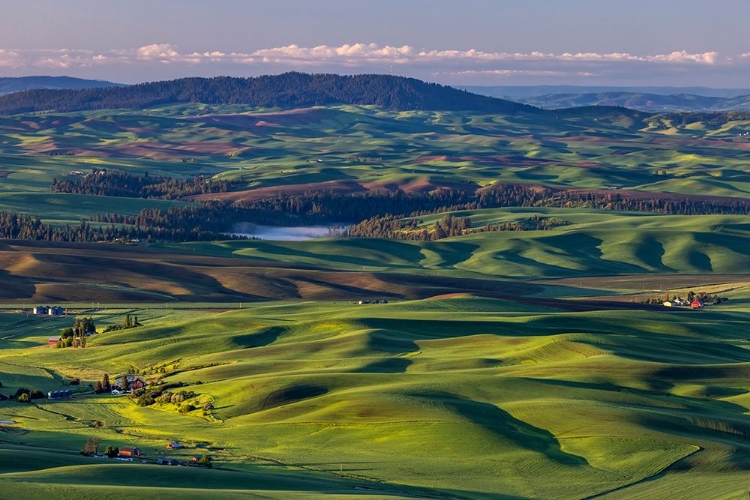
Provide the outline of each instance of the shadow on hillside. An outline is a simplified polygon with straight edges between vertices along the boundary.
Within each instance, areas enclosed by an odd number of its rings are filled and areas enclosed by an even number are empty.
[[[28,278],[16,276],[5,270],[0,270],[0,282],[3,286],[0,286],[0,299],[16,299],[31,298],[36,292],[36,287]]]
[[[282,388],[268,394],[263,402],[256,411],[263,411],[308,399],[318,397],[328,393],[328,388],[309,384],[300,384]]]
[[[651,236],[649,236],[644,238],[642,244],[636,246],[634,253],[636,258],[654,270],[661,272],[676,272],[676,270],[664,264],[663,258],[666,253],[666,251],[663,244]]]
[[[251,348],[267,346],[275,342],[286,330],[286,328],[278,326],[270,327],[261,332],[243,335],[235,336],[232,339],[235,343],[244,348]]]
[[[394,297],[397,295],[391,293],[342,284],[331,281],[327,281],[311,278],[313,277],[298,275],[289,276],[290,280],[306,283],[330,290],[332,292],[345,292],[347,296],[367,296],[376,293],[381,296]],[[336,297],[340,297],[340,295],[336,295]]]
[[[476,250],[481,247],[476,244],[472,244],[454,241],[448,242],[430,242],[425,245],[426,249],[432,250],[442,258],[442,262],[438,264],[440,268],[454,268],[456,264],[459,264],[471,258]]]
[[[541,453],[549,459],[566,466],[583,466],[588,464],[585,458],[564,452],[556,438],[550,432],[533,426],[512,416],[507,412],[494,405],[464,398],[451,393],[426,391],[428,392],[410,393],[409,396],[420,399],[425,399],[442,404],[445,408],[474,424],[523,449]]]
[[[443,276],[415,275],[380,273],[374,273],[375,277],[386,283],[392,283],[401,287],[408,287],[410,298],[421,298],[430,297],[441,294],[465,293],[510,298],[538,293],[544,290],[543,286],[527,283],[485,279],[463,278],[458,278]]]
[[[69,254],[34,254],[39,262],[54,266],[55,276],[46,279],[54,278],[60,284],[74,284],[81,276],[86,278],[80,282],[93,284],[123,281],[127,287],[132,287],[131,283],[135,280],[143,278],[145,282],[166,283],[166,289],[173,285],[187,289],[188,293],[172,295],[179,300],[199,300],[203,301],[235,299],[252,300],[260,297],[227,288],[214,277],[195,270],[188,265],[173,265],[150,260],[137,260]]]
[[[710,256],[703,252],[697,251],[691,251],[687,257],[687,261],[689,265],[695,269],[699,270],[703,272],[713,272],[713,267],[712,262]]]
[[[368,348],[374,351],[396,354],[412,353],[420,350],[417,342],[425,340],[460,338],[475,335],[495,335],[499,337],[552,337],[566,334],[573,335],[570,341],[600,348],[622,358],[643,361],[694,366],[706,364],[728,364],[732,366],[716,370],[731,370],[737,379],[750,375],[750,368],[746,369],[744,363],[750,362],[750,350],[728,343],[717,346],[711,333],[699,332],[704,335],[710,335],[710,339],[705,339],[645,331],[637,324],[627,324],[627,311],[613,311],[612,317],[595,316],[567,313],[539,316],[532,321],[520,322],[494,321],[388,318],[360,318],[359,323],[374,331],[369,333]],[[676,373],[681,373],[689,368],[678,368]],[[704,375],[710,376],[707,370]]]
[[[386,327],[383,329],[377,329],[368,333],[367,349],[365,353],[374,351],[379,352],[383,352],[393,354],[403,354],[417,352],[419,348],[416,343],[412,340],[400,335],[398,331],[390,330]],[[387,320],[375,320],[375,322],[382,321],[389,321]],[[367,324],[370,320],[363,321]]]
[[[410,263],[418,263],[423,257],[417,246],[395,241],[373,240],[378,244],[376,248],[371,249],[378,254],[372,254],[368,252],[368,240],[363,238],[355,241],[342,239],[337,241],[338,247],[332,247],[334,263],[330,264],[325,262],[328,256],[272,241],[259,240],[252,243],[257,251],[271,255],[287,256],[310,259],[314,262],[322,262],[325,268],[335,268],[340,263],[358,266],[365,266],[382,267],[384,263],[380,254],[385,253],[395,256]],[[391,268],[407,268],[412,266],[388,262],[387,266]],[[295,263],[289,263],[288,267],[292,268],[299,267],[311,269],[310,263],[299,266]],[[260,260],[264,257],[254,255],[253,260]]]
[[[404,358],[390,358],[373,362],[352,371],[352,373],[391,373],[395,374],[400,373],[405,373],[408,367],[412,364],[411,360]]]

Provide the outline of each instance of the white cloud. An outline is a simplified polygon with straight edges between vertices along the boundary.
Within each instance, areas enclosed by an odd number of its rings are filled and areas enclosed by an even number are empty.
[[[137,49],[136,54],[138,60],[177,60],[180,58],[179,54],[171,44],[152,44],[151,45],[143,46]]]
[[[19,55],[16,51],[0,49],[0,67],[16,67],[19,59]]]
[[[142,79],[144,74],[157,78],[193,75],[240,74],[263,74],[295,69],[317,72],[394,72],[418,77],[441,76],[443,81],[458,81],[475,78],[485,81],[515,77],[519,80],[570,79],[594,77],[624,82],[628,79],[647,78],[657,74],[669,79],[678,78],[688,74],[707,76],[724,72],[736,79],[739,74],[750,73],[750,52],[729,57],[721,55],[715,51],[691,52],[684,50],[661,54],[634,54],[627,52],[552,52],[534,51],[520,52],[484,51],[476,49],[422,49],[407,45],[398,46],[361,43],[304,47],[297,44],[237,52],[215,50],[211,47],[182,52],[175,45],[168,43],[154,43],[140,47],[99,51],[72,49],[0,49],[0,67],[3,73],[29,74],[47,71],[58,74],[85,74],[107,79],[119,73],[129,75],[134,79]]]
[[[732,64],[733,58],[720,59],[718,52],[690,53],[686,51],[676,51],[668,54],[640,55],[615,52],[611,53],[579,52],[548,53],[535,51],[525,53],[487,52],[473,49],[465,50],[418,50],[408,45],[400,46],[356,43],[337,46],[322,45],[311,47],[301,47],[295,44],[281,47],[261,49],[246,53],[205,50],[182,55],[173,44],[157,43],[133,49],[126,49],[95,53],[89,50],[52,49],[48,50],[22,50],[0,49],[0,66],[31,67],[55,65],[65,65],[71,67],[111,63],[145,64],[151,62],[162,62],[196,64],[222,63],[243,65],[264,64],[315,66],[319,65],[342,64],[352,66],[371,64],[405,64],[424,65],[433,64],[472,65],[502,62],[517,63],[541,62],[562,63],[602,63],[606,62],[617,63],[639,62],[645,63],[715,65],[721,63]],[[739,59],[750,57],[748,53],[739,55]]]

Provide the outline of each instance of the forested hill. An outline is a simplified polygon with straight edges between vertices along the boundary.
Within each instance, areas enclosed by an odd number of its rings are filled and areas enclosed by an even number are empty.
[[[109,87],[122,87],[122,84],[99,80],[92,80],[63,76],[27,76],[25,77],[0,77],[0,95],[34,89],[79,89]]]
[[[45,111],[67,112],[71,111],[124,108],[137,109],[174,103],[195,102],[210,104],[245,104],[251,106],[289,108],[338,104],[375,105],[394,110],[455,110],[510,114],[521,112],[542,113],[538,108],[500,99],[483,96],[436,84],[427,83],[416,79],[385,75],[365,75],[343,76],[332,74],[308,74],[291,72],[279,75],[250,78],[219,77],[213,78],[190,78],[134,85],[126,87],[74,90],[31,90],[0,97],[0,114],[4,115]]]

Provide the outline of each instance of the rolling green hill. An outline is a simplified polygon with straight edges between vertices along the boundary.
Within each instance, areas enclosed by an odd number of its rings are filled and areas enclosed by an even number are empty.
[[[198,409],[181,414],[172,402],[140,407],[125,396],[92,395],[82,386],[73,400],[35,404],[2,402],[0,418],[14,421],[4,425],[0,453],[18,458],[0,472],[2,491],[70,491],[93,497],[106,493],[118,499],[135,486],[157,494],[183,493],[194,496],[213,486],[219,495],[253,494],[283,497],[293,491],[314,496],[330,492],[353,497],[364,493],[435,498],[576,498],[648,484],[687,494],[691,483],[674,483],[687,471],[711,482],[723,480],[729,492],[743,487],[747,466],[748,405],[746,380],[750,369],[746,332],[735,328],[747,312],[747,287],[730,293],[730,303],[700,311],[617,311],[566,312],[544,306],[467,296],[364,306],[347,303],[276,303],[223,312],[164,310],[104,310],[92,313],[99,326],[119,322],[126,311],[137,314],[144,327],[96,335],[85,349],[51,349],[45,346],[49,321],[3,313],[6,335],[0,357],[5,393],[23,385],[48,390],[64,387],[67,377],[80,376],[85,382],[135,369],[147,380],[186,384],[177,389],[196,392],[188,401]],[[117,464],[75,455],[89,435],[100,436],[102,444],[139,445],[149,458],[211,453],[218,470],[194,472],[151,465]],[[187,445],[185,450],[165,451],[164,444],[177,439]]]

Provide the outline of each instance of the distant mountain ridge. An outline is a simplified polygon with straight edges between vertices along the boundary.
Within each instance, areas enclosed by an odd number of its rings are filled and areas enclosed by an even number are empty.
[[[121,87],[126,85],[117,83],[101,80],[93,80],[77,78],[65,76],[27,76],[23,77],[0,77],[0,95],[36,89],[81,89],[111,87]]]
[[[712,97],[690,94],[663,95],[620,92],[585,94],[556,94],[536,97],[518,98],[516,101],[546,109],[559,109],[583,106],[619,106],[647,112],[714,112],[737,111],[750,111],[750,95],[746,95],[728,98]]]
[[[588,86],[566,85],[532,85],[528,86],[458,86],[461,88],[478,94],[515,100],[522,98],[536,97],[563,94],[590,94],[613,93],[626,93],[664,95],[672,95],[689,94],[698,96],[731,98],[750,94],[750,88],[721,88],[699,87],[670,87],[648,86]]]
[[[0,97],[0,115],[47,111],[63,112],[121,108],[140,109],[154,106],[194,102],[209,104],[240,104],[268,108],[295,108],[322,105],[350,104],[355,105],[375,105],[394,110],[454,110],[512,114],[520,112],[541,113],[539,109],[522,104],[472,93],[441,85],[405,77],[386,75],[360,75],[344,76],[332,74],[310,74],[291,72],[278,75],[249,78],[222,77],[208,78],[189,78],[140,84],[124,87],[93,88],[78,90],[30,90]]]
[[[569,92],[538,95],[504,95],[503,98],[545,109],[559,109],[588,106],[617,106],[654,113],[675,112],[705,112],[750,111],[750,90],[730,89],[691,89],[655,88],[653,93],[623,90],[600,92]],[[508,91],[521,93],[522,89],[497,87],[490,87],[491,93]],[[689,90],[703,90],[716,93],[727,92],[727,96],[699,94],[687,92]],[[677,90],[682,91],[669,94],[658,93],[659,90]],[[528,88],[527,94],[531,94],[543,88],[539,87]],[[549,87],[549,89],[560,89],[565,87]],[[744,94],[734,95],[738,92],[744,92]],[[588,89],[582,86],[581,90]],[[575,90],[575,86],[569,88]]]

